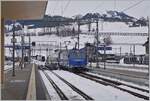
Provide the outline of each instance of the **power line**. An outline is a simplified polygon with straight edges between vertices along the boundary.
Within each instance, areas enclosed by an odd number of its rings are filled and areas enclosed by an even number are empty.
[[[114,0],[114,10],[116,10],[116,0]]]
[[[103,0],[102,2],[95,7],[92,11],[93,12],[100,7],[101,7],[104,2]]]
[[[65,14],[64,13],[67,9],[67,8],[69,5],[71,1],[72,0],[68,0],[68,1],[63,10],[63,13],[61,14]]]
[[[128,7],[121,11],[124,12],[138,5],[144,1],[145,0],[142,0]]]
[[[56,9],[57,6],[58,8],[59,0],[57,0],[56,4],[55,5],[53,11],[53,15]]]

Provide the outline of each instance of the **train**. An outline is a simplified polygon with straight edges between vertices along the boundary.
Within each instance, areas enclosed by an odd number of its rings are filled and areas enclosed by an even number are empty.
[[[139,55],[133,56],[134,55],[130,56],[125,56],[124,59],[124,63],[127,64],[138,64],[141,65],[139,64],[144,65],[149,65],[149,56],[147,55]]]
[[[60,50],[59,52],[55,52],[55,55],[51,56],[53,55],[50,55],[48,56],[45,64],[48,68],[52,69],[56,69],[60,68],[60,69],[75,70],[87,70],[86,67],[87,63],[88,63],[86,54],[85,50],[81,49],[80,50],[78,49],[71,49],[69,50]]]
[[[69,50],[68,57],[69,68],[73,69],[74,70],[86,70],[86,66],[88,62],[86,54],[86,51],[83,49],[77,50],[79,49],[71,49],[73,50]]]
[[[58,63],[59,65],[58,60],[59,57],[57,56],[59,55],[58,51],[55,51],[55,52],[48,56],[47,57],[45,64],[46,68],[47,66],[48,68],[53,70],[54,69],[58,69]]]
[[[45,60],[45,56],[39,55],[35,55],[37,56],[31,56],[33,59],[44,62]],[[28,56],[27,59],[28,61]]]

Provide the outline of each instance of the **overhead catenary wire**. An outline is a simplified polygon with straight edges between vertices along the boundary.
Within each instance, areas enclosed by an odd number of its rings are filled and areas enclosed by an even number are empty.
[[[130,9],[131,9],[136,6],[143,2],[145,0],[141,0],[136,3],[122,10],[122,12],[124,12]]]
[[[64,14],[68,7],[71,1],[72,0],[68,0],[68,1],[63,10],[62,15]]]
[[[116,0],[114,0],[114,10],[116,10]]]
[[[96,12],[94,11],[96,10],[104,4],[104,1],[103,1],[95,7],[92,11],[92,12]]]
[[[55,5],[53,10],[52,11],[53,15],[54,14],[57,6],[58,6],[59,2],[59,0],[57,0],[56,4]]]

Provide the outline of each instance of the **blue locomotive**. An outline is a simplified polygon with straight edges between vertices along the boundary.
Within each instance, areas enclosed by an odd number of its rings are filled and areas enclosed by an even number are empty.
[[[85,69],[86,65],[87,65],[87,61],[86,54],[84,50],[73,49],[69,51],[68,59],[69,65],[70,68],[77,69]]]
[[[76,49],[70,49],[72,50],[65,51],[61,51],[60,53],[60,57],[58,58],[60,58],[59,62],[60,66],[66,69],[77,70],[86,70],[86,66],[88,62],[87,59],[85,50],[81,49],[80,50]]]

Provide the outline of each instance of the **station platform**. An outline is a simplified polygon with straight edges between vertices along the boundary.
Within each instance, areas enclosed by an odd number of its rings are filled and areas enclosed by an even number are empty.
[[[89,70],[93,73],[100,74],[100,75],[112,78],[117,79],[122,81],[131,82],[138,85],[147,86],[149,85],[148,78],[148,77],[147,73],[140,72],[136,71],[125,70],[117,69],[108,68],[104,69],[103,67],[95,68],[97,67],[92,68],[94,67],[88,67]]]
[[[44,100],[46,99],[45,92],[43,88],[44,86],[40,77],[40,75],[39,75],[37,66],[35,65],[33,63],[31,64],[25,64],[25,66],[22,70],[20,67],[16,67],[15,72],[15,76],[12,76],[12,70],[10,70],[6,72],[5,73],[5,80],[1,90],[1,94],[2,98],[0,99],[5,100],[27,100],[25,99],[32,100]],[[27,93],[29,93],[33,92],[34,93],[33,91],[30,91],[30,90],[35,87],[35,92],[34,97]],[[34,78],[36,79],[31,79],[32,73],[33,72],[35,76]],[[29,83],[33,81],[34,81],[36,82],[34,83]],[[36,69],[33,69],[33,65],[34,65],[34,68]],[[27,96],[29,95],[29,97]],[[34,99],[32,99],[33,97]],[[30,86],[32,87],[29,87]]]

